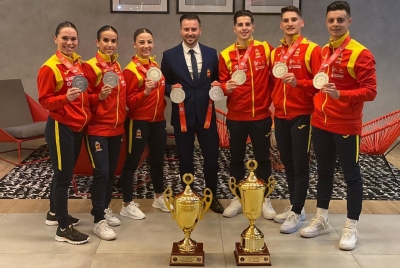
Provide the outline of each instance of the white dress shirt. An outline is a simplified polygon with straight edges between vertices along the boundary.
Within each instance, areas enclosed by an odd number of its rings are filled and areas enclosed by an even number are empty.
[[[194,48],[190,48],[183,42],[182,41],[182,45],[184,52],[184,54],[187,66],[188,66],[188,69],[193,80],[193,71],[191,59],[191,55],[189,51],[191,49],[193,49],[195,53],[194,54],[196,58],[198,71],[199,73],[199,78],[202,66],[202,57],[200,48],[198,42]]]

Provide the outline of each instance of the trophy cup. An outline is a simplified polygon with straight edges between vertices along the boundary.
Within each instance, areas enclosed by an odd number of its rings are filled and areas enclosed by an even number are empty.
[[[271,266],[270,254],[264,240],[264,236],[260,229],[255,226],[256,219],[260,217],[264,200],[264,198],[269,196],[275,187],[276,181],[274,177],[270,176],[267,183],[257,179],[253,171],[257,168],[258,163],[254,160],[249,160],[246,164],[247,169],[251,171],[248,177],[237,185],[235,178],[231,177],[229,181],[229,187],[233,194],[241,201],[243,213],[250,221],[249,227],[244,230],[241,235],[241,241],[236,243],[234,252],[237,266]],[[240,192],[240,196],[238,196],[238,191]],[[267,191],[265,196],[266,189]]]
[[[164,192],[164,201],[167,207],[170,211],[174,220],[176,220],[179,226],[184,231],[184,239],[178,242],[173,243],[172,251],[170,261],[170,266],[204,266],[204,258],[203,243],[199,243],[191,239],[190,236],[198,221],[202,219],[204,214],[210,207],[212,199],[212,193],[210,189],[206,188],[204,191],[204,196],[203,198],[191,190],[190,185],[194,180],[194,175],[187,173],[183,175],[183,180],[186,185],[185,190],[177,195],[173,199],[172,194],[172,188],[167,188]],[[173,205],[173,209],[171,208],[171,204]]]

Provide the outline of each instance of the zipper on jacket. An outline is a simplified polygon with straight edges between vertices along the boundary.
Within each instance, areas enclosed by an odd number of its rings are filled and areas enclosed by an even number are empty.
[[[254,101],[255,103],[254,96],[254,79],[253,74],[252,67],[250,59],[250,56],[248,60],[251,74],[252,91],[252,117],[255,117],[255,105]]]
[[[158,105],[159,101],[159,93],[160,85],[160,81],[157,83],[159,84],[157,90],[157,100],[156,104],[155,111],[153,119],[153,123],[154,122],[157,114]]]
[[[287,115],[286,108],[286,84],[282,84],[284,85],[284,97],[283,106],[285,115]]]
[[[321,108],[324,115],[324,123],[328,122],[327,121],[327,116],[324,110],[324,108],[328,100],[328,93],[325,93],[325,99],[323,103]],[[329,78],[329,65],[328,67],[327,74]]]
[[[81,95],[82,99],[82,110],[85,116],[85,121],[83,125],[79,131],[77,132],[81,132],[85,126],[87,121],[87,115],[84,109],[84,96],[82,91]]]
[[[114,128],[115,130],[117,126],[119,121],[119,103],[120,89],[120,85],[118,84],[117,102],[116,115],[116,122]]]

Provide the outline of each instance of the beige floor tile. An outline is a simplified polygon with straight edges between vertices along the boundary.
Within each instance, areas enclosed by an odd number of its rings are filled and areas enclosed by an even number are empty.
[[[91,264],[95,254],[0,254],[0,267],[7,267],[30,268],[63,268],[67,267],[82,268],[89,268]]]
[[[57,226],[45,226],[45,214],[26,214],[6,214],[1,217],[0,226],[0,253],[28,253],[77,254],[81,253],[88,254],[94,254],[96,251],[98,246],[98,242],[91,240],[86,244],[77,246],[64,243],[56,242],[54,238]],[[87,214],[75,215],[80,218],[82,223],[78,226],[78,230],[93,236],[91,220],[91,216]]]
[[[398,268],[400,265],[400,255],[363,255],[353,254],[356,260],[357,260],[361,267],[366,268]]]
[[[272,267],[277,268],[279,267],[284,268],[298,268],[302,267],[309,268],[350,268],[360,268],[360,267],[355,259],[352,255],[328,254],[324,253],[318,254],[300,254],[296,253],[294,254],[272,254],[270,255]],[[226,267],[232,268],[237,267],[233,253],[232,254],[226,253],[225,256],[226,263]],[[253,266],[239,266],[242,267],[255,267]]]
[[[166,253],[132,254],[102,254],[96,254],[91,267],[96,268],[116,267],[121,268],[139,268],[148,267],[154,268],[169,267],[170,257],[170,253]],[[205,253],[205,267],[211,267],[216,268],[225,267],[225,259],[223,253]],[[194,267],[192,266],[178,266],[181,267]]]
[[[357,224],[358,235],[359,237],[356,248],[351,252],[354,254],[376,255],[381,254],[385,255],[398,254],[400,255],[400,228],[399,224],[400,220],[400,215],[361,215],[360,220]],[[342,229],[346,219],[345,215],[331,215],[330,218],[333,225],[340,235],[342,234]]]

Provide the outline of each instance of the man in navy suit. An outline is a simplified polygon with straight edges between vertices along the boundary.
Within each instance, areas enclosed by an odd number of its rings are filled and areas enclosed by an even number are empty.
[[[186,173],[194,174],[194,169],[193,158],[195,137],[197,136],[204,160],[203,168],[206,187],[212,191],[213,195],[213,199],[210,208],[217,213],[223,213],[224,209],[216,197],[217,190],[218,170],[219,141],[216,123],[215,109],[213,103],[209,97],[209,91],[213,81],[218,81],[218,59],[216,50],[198,43],[198,40],[201,34],[201,22],[199,18],[196,14],[183,14],[180,19],[180,31],[183,41],[182,43],[164,52],[161,65],[161,69],[166,81],[166,93],[169,98],[172,90],[177,90],[181,87],[186,95],[184,99],[180,104],[172,103],[172,113],[171,124],[174,128],[175,138],[178,153],[180,173],[181,177]]]

